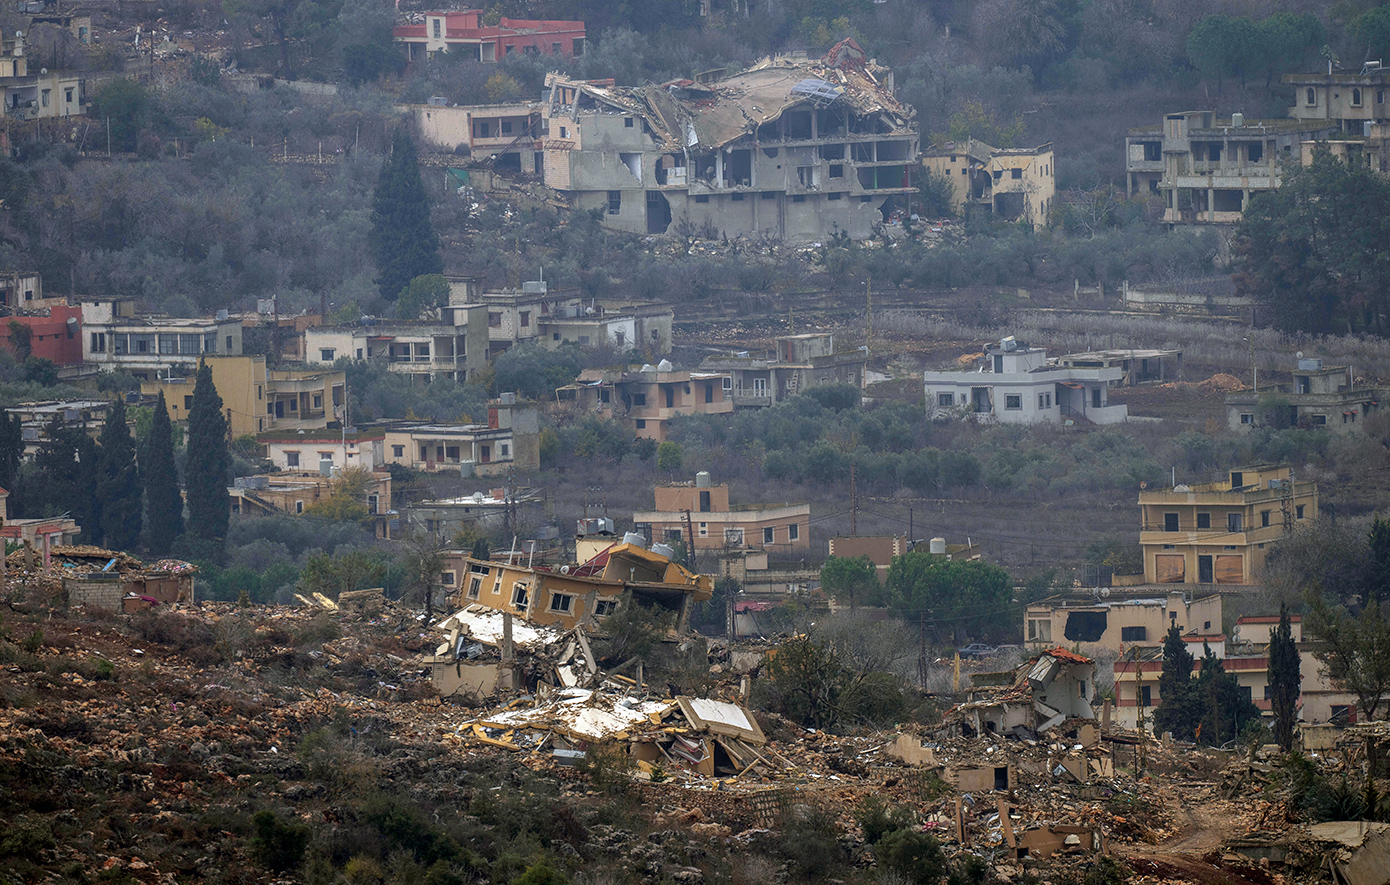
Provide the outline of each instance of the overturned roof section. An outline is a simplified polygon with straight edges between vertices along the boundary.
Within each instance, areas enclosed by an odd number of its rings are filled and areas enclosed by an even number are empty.
[[[915,118],[915,112],[892,96],[890,72],[869,60],[851,39],[836,45],[824,59],[812,61],[782,57],[765,58],[734,76],[707,85],[684,79],[638,87],[618,87],[607,81],[579,81],[556,74],[547,75],[546,85],[551,91],[550,115],[577,118],[581,113],[606,111],[642,115],[654,137],[667,150],[712,150],[756,132],[757,128],[780,118],[784,113],[799,106],[824,107],[840,106],[860,116],[880,115],[884,133],[905,127]],[[576,96],[569,106],[559,106],[562,90]]]

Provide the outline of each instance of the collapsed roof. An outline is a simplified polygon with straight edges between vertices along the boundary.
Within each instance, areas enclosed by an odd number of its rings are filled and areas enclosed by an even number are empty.
[[[740,73],[710,84],[683,79],[637,87],[617,87],[610,81],[580,81],[552,73],[545,80],[550,93],[549,116],[578,118],[581,113],[618,113],[640,115],[646,122],[648,130],[665,151],[706,151],[720,148],[746,136],[755,135],[758,128],[797,108],[842,109],[848,115],[871,118],[878,133],[906,129],[915,118],[915,111],[892,96],[891,73],[868,58],[851,38],[833,46],[824,59],[812,61],[781,56],[765,58]],[[575,92],[574,102],[562,107],[556,85]]]

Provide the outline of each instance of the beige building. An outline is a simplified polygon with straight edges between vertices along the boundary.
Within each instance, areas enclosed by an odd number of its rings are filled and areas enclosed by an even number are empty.
[[[21,120],[27,120],[84,115],[87,109],[87,80],[78,72],[43,69],[31,73],[25,49],[23,32],[16,32],[11,36],[7,36],[0,45],[0,101],[6,115]]]
[[[1300,120],[1325,121],[1337,127],[1341,133],[1354,136],[1364,135],[1366,124],[1390,120],[1390,106],[1387,102],[1387,95],[1390,91],[1390,70],[1383,69],[1379,62],[1368,62],[1359,74],[1314,72],[1285,74],[1281,82],[1293,89],[1293,102],[1288,111],[1289,118]]]
[[[232,488],[228,488],[230,511],[235,516],[258,516],[285,513],[299,515],[332,496],[334,479],[318,472],[296,472],[237,477]],[[386,524],[392,505],[390,472],[380,471],[369,474],[363,501],[377,537],[387,537]]]
[[[646,364],[636,371],[584,370],[573,384],[557,389],[557,400],[575,402],[581,409],[626,422],[638,438],[665,440],[667,422],[679,415],[732,413],[734,405],[728,394],[731,387],[728,373],[676,371],[664,359],[656,368]]]
[[[655,487],[655,510],[633,513],[633,520],[638,531],[644,532],[655,542],[689,541],[688,536],[693,533],[695,550],[712,550],[730,548],[751,548],[773,553],[788,554],[809,549],[810,505],[730,504],[728,485],[711,483],[709,474],[701,472],[694,482],[674,483]]]
[[[303,430],[289,432],[279,431],[262,434],[258,440],[266,447],[268,460],[280,471],[316,470],[326,475],[344,467],[365,469],[373,472],[385,469],[384,434],[381,430],[367,430],[351,434],[332,429],[307,432]]]
[[[1039,650],[1058,644],[1079,648],[1084,654],[1124,653],[1135,647],[1147,648],[1161,646],[1168,631],[1175,626],[1185,635],[1216,644],[1222,642],[1222,599],[1218,593],[1194,600],[1186,592],[1107,588],[1098,591],[1060,595],[1028,605],[1024,618],[1024,639],[1028,648]]]
[[[539,469],[539,413],[533,403],[516,402],[514,395],[508,394],[488,405],[487,424],[436,424],[421,422],[393,422],[380,428],[385,432],[384,449],[387,462],[429,472],[452,470],[480,476],[496,476],[511,470],[532,471]]]
[[[823,59],[809,60],[802,54],[765,58],[738,74],[708,82],[682,80],[636,87],[616,87],[611,80],[584,81],[557,74],[547,75],[542,116],[545,185],[564,193],[577,209],[602,211],[605,225],[638,234],[699,233],[709,236],[763,236],[790,242],[822,241],[836,231],[861,239],[907,204],[916,187],[911,172],[917,166],[918,138],[913,109],[895,99],[892,72],[870,59],[852,39],[834,45]]]
[[[305,330],[305,361],[311,365],[329,365],[342,358],[384,362],[389,371],[407,375],[420,384],[439,378],[469,381],[488,364],[487,309],[479,304],[450,304],[440,309],[439,320],[372,320],[350,325],[322,326]]]
[[[1279,616],[1246,616],[1238,619],[1231,636],[1224,643],[1208,642],[1224,671],[1234,676],[1247,697],[1269,718],[1272,714],[1268,676],[1270,631],[1278,627]],[[1314,657],[1312,645],[1303,640],[1300,615],[1291,615],[1291,635],[1298,648],[1300,663],[1300,695],[1297,704],[1297,721],[1302,725],[1331,724],[1342,726],[1355,723],[1359,719],[1355,695],[1337,688],[1327,679],[1325,666]],[[1142,651],[1137,662],[1129,654],[1114,663],[1114,682],[1117,720],[1120,725],[1132,728],[1137,726],[1141,705],[1146,728],[1152,728],[1153,709],[1161,703],[1159,684],[1163,664],[1161,647]],[[1184,636],[1194,660],[1194,677],[1200,669],[1200,658],[1204,655],[1203,636]]]
[[[222,401],[232,435],[237,436],[273,431],[321,429],[340,419],[346,396],[346,379],[344,371],[267,368],[265,355],[247,356],[208,356],[203,358],[211,372],[213,382]],[[171,420],[185,421],[192,405],[196,375],[142,382],[142,396],[155,397],[163,391]]]
[[[671,352],[673,311],[669,306],[656,304],[628,305],[608,307],[593,299],[580,298],[577,289],[551,289],[547,282],[541,280],[524,282],[520,289],[505,289],[482,293],[480,300],[487,308],[489,352],[493,357],[518,344],[535,343],[552,350],[568,343],[583,346],[610,345],[620,351],[636,349],[658,356]]]
[[[921,160],[923,166],[950,184],[953,210],[962,215],[978,207],[1005,221],[1028,220],[1036,230],[1046,225],[1055,197],[1055,171],[1053,147],[1051,143],[1032,148],[1008,149],[996,148],[972,138],[961,144],[951,142],[925,150]]]
[[[729,377],[726,394],[736,408],[768,407],[812,387],[824,384],[847,384],[862,390],[868,356],[866,347],[837,351],[832,333],[809,333],[775,338],[774,353],[754,356],[743,353],[721,354],[706,358],[701,364],[701,370],[727,373]]]
[[[1143,551],[1145,583],[1160,584],[1250,584],[1266,559],[1268,546],[1278,542],[1299,523],[1318,518],[1318,496],[1315,482],[1296,481],[1291,468],[1272,465],[1258,465],[1230,471],[1223,481],[1140,491],[1139,500],[1142,522],[1140,540]]]
[[[83,362],[102,371],[126,371],[145,382],[172,368],[191,375],[201,358],[209,356],[242,356],[242,322],[221,312],[217,318],[174,318],[158,316],[134,316],[134,302],[118,299],[98,299],[81,301]]]
[[[480,605],[517,616],[530,624],[570,629],[582,623],[590,624],[617,611],[624,593],[630,593],[635,602],[679,612],[683,630],[691,605],[712,598],[713,579],[705,575],[696,575],[662,555],[627,542],[610,548],[592,560],[565,572],[531,569],[517,563],[477,560],[461,552],[447,553],[440,580],[444,589],[455,591],[458,606]]]
[[[1242,114],[1219,118],[1211,111],[1190,111],[1168,114],[1160,125],[1129,130],[1126,142],[1127,189],[1130,194],[1160,193],[1165,200],[1164,222],[1170,224],[1235,224],[1255,193],[1279,188],[1284,173],[1299,163],[1302,141],[1326,139],[1339,129],[1336,124],[1325,119],[1246,120]]]
[[[1341,431],[1349,431],[1363,425],[1366,418],[1390,392],[1383,388],[1366,386],[1356,387],[1350,366],[1326,366],[1321,358],[1303,358],[1297,358],[1292,384],[1268,384],[1229,393],[1225,397],[1229,430],[1247,430],[1254,426],[1268,423],[1278,427],[1326,428]]]
[[[519,102],[485,105],[447,106],[432,99],[430,104],[416,104],[408,106],[422,138],[430,146],[457,153],[465,148],[475,162],[485,162],[494,169],[509,170],[537,175],[541,174],[541,148],[540,133],[541,107],[539,102]]]

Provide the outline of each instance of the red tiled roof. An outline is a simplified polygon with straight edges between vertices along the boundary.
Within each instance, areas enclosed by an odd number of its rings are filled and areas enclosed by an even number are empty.
[[[1092,659],[1072,652],[1060,647],[1044,650],[1043,654],[1051,656],[1061,661],[1072,663],[1093,663]]]

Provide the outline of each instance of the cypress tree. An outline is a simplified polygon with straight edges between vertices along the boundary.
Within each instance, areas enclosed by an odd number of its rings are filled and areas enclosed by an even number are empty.
[[[442,273],[443,265],[439,253],[440,244],[430,222],[428,198],[420,175],[415,147],[411,138],[404,130],[397,130],[393,137],[392,151],[383,166],[373,198],[370,238],[378,270],[377,284],[384,299],[394,301],[414,278],[424,275]]]
[[[161,390],[154,413],[149,434],[145,444],[141,466],[147,510],[147,545],[152,554],[163,555],[168,553],[175,537],[183,533],[183,500],[180,493],[174,455],[172,429],[163,392]]]
[[[19,487],[20,469],[24,448],[22,422],[18,415],[0,413],[0,486],[9,492],[8,506],[11,514],[17,514],[21,511]]]
[[[31,495],[25,495],[33,504],[18,512],[28,518],[67,512],[77,517],[74,490],[79,471],[76,433],[64,423],[56,412],[45,428],[45,437],[35,456]]]
[[[1298,699],[1300,695],[1301,669],[1299,652],[1291,634],[1291,622],[1286,603],[1282,604],[1278,629],[1271,631],[1269,650],[1269,667],[1268,676],[1275,740],[1284,752],[1292,751]]]
[[[105,540],[101,518],[101,509],[97,491],[100,475],[99,468],[100,456],[99,445],[86,431],[72,427],[68,431],[73,439],[77,463],[73,481],[70,485],[67,509],[83,528],[88,543],[103,545]]]
[[[1159,680],[1159,706],[1154,715],[1154,731],[1157,735],[1169,730],[1180,740],[1194,741],[1194,732],[1203,715],[1193,691],[1192,672],[1195,661],[1193,655],[1188,650],[1178,627],[1172,626],[1165,637],[1163,649],[1163,664]]]
[[[189,516],[187,528],[189,534],[203,542],[209,542],[219,549],[227,534],[229,522],[229,498],[227,486],[230,469],[227,421],[223,414],[223,403],[213,382],[210,367],[204,362],[199,365],[191,406],[188,412],[188,431],[186,473],[186,487]]]
[[[130,550],[135,548],[140,536],[142,525],[141,492],[134,443],[128,428],[124,398],[118,395],[107,413],[101,434],[97,468],[96,496],[99,503],[99,520],[105,544],[115,550]]]

